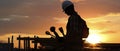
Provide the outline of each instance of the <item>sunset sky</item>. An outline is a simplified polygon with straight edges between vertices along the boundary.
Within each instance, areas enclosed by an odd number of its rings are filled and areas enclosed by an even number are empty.
[[[5,41],[6,41],[7,37],[11,37],[13,34],[16,38],[19,34],[22,35],[30,35],[28,36],[35,35],[39,35],[44,36],[46,30],[49,30],[50,26],[55,26],[57,29],[57,33],[59,27],[63,27],[65,32],[66,32],[66,25],[68,17],[63,11],[61,7],[61,4],[63,0],[0,0],[0,42]],[[119,23],[120,19],[120,0],[71,0],[74,4],[77,12],[85,21],[86,19],[87,24],[90,29],[90,35],[95,34],[100,36],[101,38],[100,42],[119,43],[120,43],[120,21]]]

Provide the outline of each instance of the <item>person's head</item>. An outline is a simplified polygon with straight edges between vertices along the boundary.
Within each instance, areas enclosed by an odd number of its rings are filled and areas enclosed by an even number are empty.
[[[74,13],[75,12],[73,3],[70,1],[64,1],[62,4],[62,8],[64,12],[68,15],[70,15]]]

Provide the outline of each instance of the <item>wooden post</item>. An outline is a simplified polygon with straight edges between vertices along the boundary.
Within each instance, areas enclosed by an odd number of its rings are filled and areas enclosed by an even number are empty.
[[[30,37],[28,37],[28,51],[30,50]]]
[[[12,35],[11,43],[13,43],[13,37]]]
[[[35,41],[34,39],[35,43],[34,41],[34,48],[36,51],[37,47],[37,43],[36,42],[37,38],[38,37],[34,36]]]
[[[10,51],[10,38],[8,36],[8,48]]]
[[[19,51],[20,51],[21,45],[20,39],[20,35],[19,34],[18,41],[18,47]]]
[[[10,38],[8,36],[8,44],[10,44]]]
[[[14,48],[13,37],[12,35],[11,43],[10,48],[11,46],[11,51],[13,51]]]

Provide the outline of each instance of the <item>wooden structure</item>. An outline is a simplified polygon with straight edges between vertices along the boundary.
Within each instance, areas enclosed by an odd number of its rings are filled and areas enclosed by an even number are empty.
[[[21,38],[19,34],[19,37],[17,38],[18,42],[18,47],[19,51],[20,51],[21,47],[21,40],[25,41],[24,42],[24,51],[29,51],[30,47],[30,40],[32,40],[28,37],[25,37]]]
[[[41,46],[41,49],[43,47],[47,47],[48,46],[52,48],[56,47],[60,44],[56,39],[52,38],[40,38],[36,36],[33,37],[35,38],[25,37],[21,37],[20,34],[18,38],[17,36],[18,43],[18,47],[19,51],[22,51],[20,50],[21,48],[21,41],[24,41],[24,51],[30,51],[31,50],[30,45],[30,41],[33,41],[31,42],[35,45],[34,46],[33,50],[37,50],[38,48],[37,49],[38,45],[38,42]]]

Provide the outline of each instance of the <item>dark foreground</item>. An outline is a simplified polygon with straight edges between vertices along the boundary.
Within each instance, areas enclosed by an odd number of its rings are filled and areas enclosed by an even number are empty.
[[[87,49],[79,50],[82,51],[120,51],[120,49],[89,49],[85,48]],[[38,49],[36,50],[32,49],[28,51],[54,51],[56,50],[52,50],[42,49]],[[18,49],[14,49],[13,51],[19,51]],[[21,51],[26,51],[24,49],[19,50]],[[0,51],[1,51],[1,50],[0,49]]]

